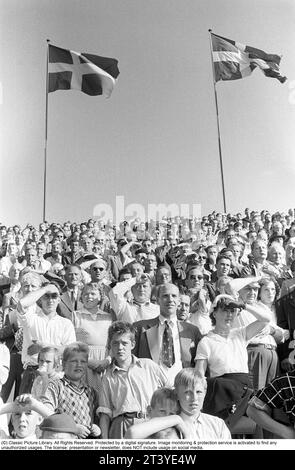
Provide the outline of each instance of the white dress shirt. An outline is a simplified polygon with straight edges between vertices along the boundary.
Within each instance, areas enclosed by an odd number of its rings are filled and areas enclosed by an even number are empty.
[[[17,311],[17,316],[19,324],[23,327],[23,337],[22,360],[25,369],[27,365],[37,365],[38,363],[37,358],[38,354],[30,355],[27,352],[28,347],[31,345],[33,340],[36,340],[44,345],[53,346],[57,348],[64,347],[67,345],[76,341],[76,337],[74,327],[71,321],[56,314],[52,317],[48,317],[36,304],[24,310],[19,302],[18,304]]]

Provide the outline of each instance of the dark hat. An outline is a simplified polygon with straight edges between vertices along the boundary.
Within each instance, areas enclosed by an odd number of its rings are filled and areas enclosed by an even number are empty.
[[[55,285],[58,289],[60,293],[66,288],[66,281],[61,278],[54,273],[52,272],[47,271],[43,276],[48,282]]]
[[[235,309],[237,309],[241,310],[245,308],[245,306],[243,302],[237,300],[233,297],[227,294],[221,294],[217,296],[216,296],[212,304],[211,305],[209,314],[210,313],[211,313],[216,309],[220,308],[224,310]]]
[[[144,248],[140,248],[135,251],[135,255],[144,254],[146,254],[147,253],[145,249]]]
[[[72,416],[65,413],[56,413],[44,419],[41,424],[39,428],[43,431],[50,431],[70,433],[78,435],[79,431],[77,426]]]
[[[126,239],[124,238],[122,238],[118,240],[117,243],[118,246],[122,247],[128,243]]]

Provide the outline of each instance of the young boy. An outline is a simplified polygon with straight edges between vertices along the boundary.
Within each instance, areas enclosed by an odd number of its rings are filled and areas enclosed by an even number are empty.
[[[158,388],[166,384],[167,377],[158,365],[150,359],[139,359],[132,354],[132,350],[135,345],[135,330],[131,323],[116,321],[109,327],[108,334],[108,341],[111,350],[112,362],[102,379],[102,386],[100,392],[98,413],[100,413],[100,425],[102,433],[102,438],[122,439],[127,429],[136,422],[145,419],[152,394]]]
[[[207,388],[206,379],[196,374],[194,368],[185,368],[178,373],[175,378],[174,384],[180,407],[180,416],[182,419],[187,430],[188,438],[196,440],[221,439],[227,440],[232,438],[229,430],[222,419],[201,412]]]
[[[76,342],[67,346],[64,350],[62,360],[64,375],[62,378],[55,380],[50,380],[44,395],[41,398],[44,405],[50,410],[49,415],[56,413],[56,412],[69,414],[73,417],[79,429],[79,438],[97,438],[100,434],[100,430],[98,426],[94,424],[95,412],[98,405],[97,395],[94,389],[85,384],[84,377],[87,369],[89,348],[86,344],[80,342]]]
[[[62,377],[63,373],[56,370],[59,366],[59,354],[57,348],[52,347],[48,346],[41,349],[38,355],[38,363],[39,367],[37,371],[39,375],[34,380],[31,393],[35,398],[39,399],[45,392],[49,382],[49,380],[57,379]]]
[[[127,439],[137,439],[156,438],[163,439],[167,437],[158,437],[159,433],[163,433],[169,429],[174,429],[174,425],[178,430],[182,424],[182,420],[178,414],[180,410],[176,394],[173,389],[166,387],[162,387],[154,392],[152,396],[150,405],[148,408],[148,414],[149,420],[138,423],[128,428],[124,438]],[[171,431],[171,436],[177,434]],[[180,438],[178,437],[171,437],[171,439],[176,438]]]
[[[26,394],[19,396],[12,402],[4,404],[0,407],[0,415],[11,413],[11,421],[13,429],[12,437],[16,439],[33,440],[37,440],[36,431],[38,426],[42,420],[42,416],[48,416],[48,409],[40,402],[32,397],[32,395]],[[2,439],[10,437],[7,435],[5,436],[1,435]]]

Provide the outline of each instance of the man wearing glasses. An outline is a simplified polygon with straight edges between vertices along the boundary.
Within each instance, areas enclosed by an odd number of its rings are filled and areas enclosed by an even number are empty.
[[[37,356],[39,351],[45,346],[54,346],[62,353],[65,346],[76,341],[75,331],[71,321],[58,315],[56,310],[60,300],[60,293],[59,288],[56,284],[48,283],[36,290],[28,292],[26,295],[22,297],[17,306],[17,312],[18,320],[23,329],[23,340],[22,359],[24,367],[24,372],[20,389],[20,393],[30,393],[32,385],[37,373],[36,370],[38,366]],[[31,307],[37,303],[36,311],[34,313]]]

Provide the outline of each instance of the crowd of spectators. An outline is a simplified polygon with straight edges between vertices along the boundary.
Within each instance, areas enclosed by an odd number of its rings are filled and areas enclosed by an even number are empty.
[[[170,428],[172,438],[230,438],[239,419],[248,414],[264,434],[294,439],[295,395],[292,385],[295,375],[295,211],[270,213],[267,209],[260,212],[246,208],[243,213],[227,214],[214,212],[201,218],[168,217],[148,222],[136,218],[114,226],[111,221],[93,219],[80,223],[41,223],[37,226],[0,226],[0,434],[2,438],[38,439],[50,434],[83,439],[149,437]],[[283,408],[285,421],[277,421],[273,411]],[[287,399],[282,395],[287,383],[289,387]],[[148,420],[148,427],[141,425]]]

